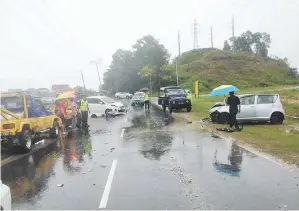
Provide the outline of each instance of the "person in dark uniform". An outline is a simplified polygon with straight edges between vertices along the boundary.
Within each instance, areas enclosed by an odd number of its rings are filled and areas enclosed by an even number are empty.
[[[241,111],[240,101],[239,97],[235,96],[234,93],[235,92],[229,92],[229,96],[230,95],[227,99],[227,103],[229,106],[229,111],[230,115],[229,124],[231,128],[234,126],[235,126],[235,128],[239,130],[238,122],[237,121],[236,117],[237,113],[240,113]]]

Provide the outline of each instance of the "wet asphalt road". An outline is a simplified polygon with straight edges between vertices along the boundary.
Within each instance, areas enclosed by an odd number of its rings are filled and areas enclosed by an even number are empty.
[[[210,134],[199,133],[185,128],[183,123],[176,121],[166,124],[160,113],[156,111],[147,112],[142,111],[130,111],[126,115],[113,118],[104,118],[90,119],[90,130],[89,135],[81,134],[79,130],[73,137],[56,140],[47,140],[43,143],[37,145],[35,152],[25,156],[2,157],[1,177],[3,182],[11,188],[13,204],[12,209],[90,209],[154,209],[280,209],[281,207],[289,209],[299,209],[299,186],[298,172],[292,172],[242,149],[235,144],[221,139],[212,138]],[[63,184],[62,188],[57,186]]]

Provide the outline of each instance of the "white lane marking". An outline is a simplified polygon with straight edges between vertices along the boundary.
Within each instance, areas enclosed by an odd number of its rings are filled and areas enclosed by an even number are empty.
[[[125,118],[124,122],[127,123],[127,118]]]
[[[125,129],[122,129],[120,136],[121,140],[122,139],[124,135]]]
[[[114,175],[117,163],[117,160],[113,160],[110,171],[108,177],[103,194],[101,200],[99,207],[99,209],[103,209],[106,208],[110,192],[111,188]]]

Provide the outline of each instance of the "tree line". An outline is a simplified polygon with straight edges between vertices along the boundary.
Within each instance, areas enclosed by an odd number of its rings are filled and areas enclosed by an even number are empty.
[[[259,32],[254,33],[248,30],[239,36],[229,38],[230,43],[226,40],[224,44],[223,50],[227,51],[240,52],[240,51],[247,52],[253,52],[265,58],[269,57],[268,56],[268,50],[270,46],[271,42],[271,37],[268,33],[264,32],[263,33]]]
[[[137,40],[137,42],[132,46],[132,50],[127,50],[119,49],[113,54],[112,58],[112,62],[108,69],[104,74],[104,83],[103,88],[108,91],[112,92],[123,91],[134,92],[139,89],[145,87],[149,87],[149,80],[151,76],[153,90],[155,91],[161,86],[165,86],[172,82],[175,77],[170,69],[174,68],[172,64],[169,64],[170,55],[168,51],[163,44],[162,44],[156,39],[152,35],[147,35]]]
[[[118,49],[113,55],[111,64],[108,69],[104,74],[104,84],[102,88],[112,93],[119,91],[123,91],[134,92],[143,87],[150,87],[149,82],[151,78],[152,91],[158,91],[160,87],[164,86],[175,85],[176,83],[176,77],[175,64],[170,61],[170,54],[163,44],[162,44],[151,35],[146,35],[136,41],[131,50]],[[225,41],[223,49],[225,51],[229,51],[238,52],[242,51],[255,53],[265,58],[268,58],[268,52],[271,42],[271,36],[265,32],[256,32],[246,31],[239,36],[233,37]],[[295,68],[290,68],[290,74],[294,74]]]

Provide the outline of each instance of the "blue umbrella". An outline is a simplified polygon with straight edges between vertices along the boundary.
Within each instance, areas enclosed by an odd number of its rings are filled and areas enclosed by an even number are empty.
[[[210,96],[213,96],[224,95],[230,92],[234,92],[239,90],[238,88],[232,85],[222,85],[214,89],[213,90],[210,94]]]

